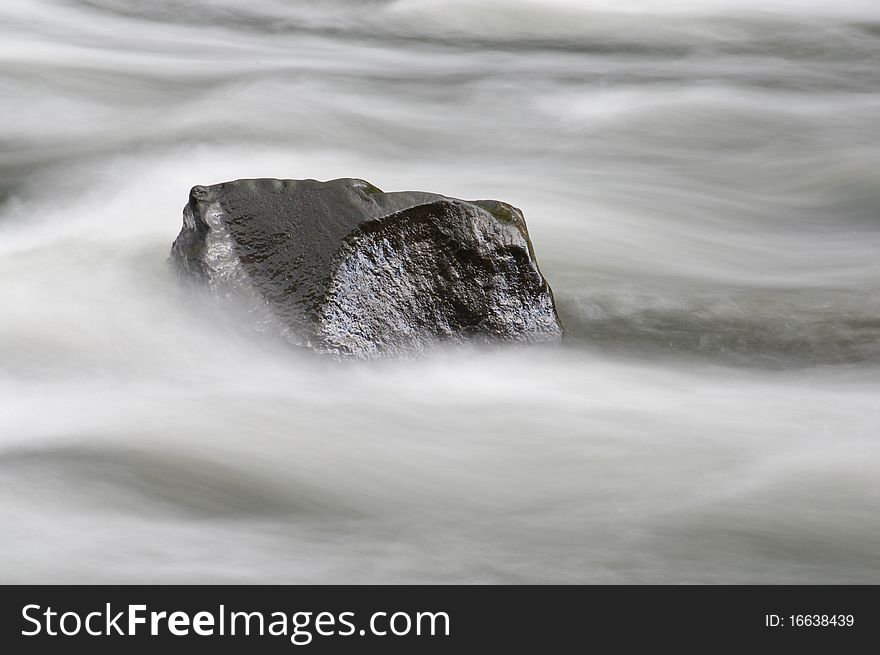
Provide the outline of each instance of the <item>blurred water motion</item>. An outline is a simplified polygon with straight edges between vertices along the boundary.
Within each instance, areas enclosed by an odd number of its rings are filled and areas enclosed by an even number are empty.
[[[880,582],[880,10],[874,0],[660,2],[407,0],[396,2],[5,0],[0,7],[0,366],[0,582]],[[190,186],[258,177],[366,178],[386,190],[419,189],[465,198],[499,197],[524,209],[543,272],[553,287],[569,334],[564,347],[442,353],[413,361],[339,365],[289,349],[197,304],[181,290],[166,260]]]

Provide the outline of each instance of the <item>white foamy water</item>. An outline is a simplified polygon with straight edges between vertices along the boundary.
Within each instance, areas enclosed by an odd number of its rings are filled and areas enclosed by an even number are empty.
[[[356,2],[60,0],[3,0],[0,14],[0,582],[880,582],[880,7],[873,1],[762,2],[453,1]],[[166,261],[190,186],[259,176],[299,178],[363,177],[386,190],[419,189],[463,198],[499,198],[522,208],[568,333],[562,347],[445,352],[412,361],[338,364],[284,347],[185,294]]]

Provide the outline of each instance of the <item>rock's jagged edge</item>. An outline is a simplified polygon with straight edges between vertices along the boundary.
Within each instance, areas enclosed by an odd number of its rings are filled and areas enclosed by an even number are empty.
[[[555,342],[561,339],[562,331],[551,289],[538,269],[522,211],[497,200],[466,201],[420,192],[385,193],[364,180],[342,179],[325,182],[310,180],[243,180],[206,187],[194,187],[184,211],[183,229],[172,247],[171,257],[183,276],[203,281],[224,297],[243,297],[253,306],[262,306],[268,322],[276,321],[289,340],[338,357],[372,358],[423,350],[441,342],[470,340],[491,341]]]

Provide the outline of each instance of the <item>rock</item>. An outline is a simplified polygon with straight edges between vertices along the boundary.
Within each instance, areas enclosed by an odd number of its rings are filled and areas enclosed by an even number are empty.
[[[386,193],[361,179],[338,179],[333,181],[257,179],[194,187],[183,213],[183,227],[172,247],[172,259],[185,276],[200,279],[223,295],[248,297],[264,306],[292,340],[321,352],[364,358],[423,349],[439,342],[470,340],[558,341],[563,336],[550,287],[538,269],[521,211],[500,201],[465,201],[423,192]]]

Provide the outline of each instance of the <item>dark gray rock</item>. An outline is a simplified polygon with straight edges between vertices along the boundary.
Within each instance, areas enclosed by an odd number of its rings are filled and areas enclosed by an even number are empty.
[[[538,269],[521,211],[499,201],[464,201],[423,192],[386,193],[361,179],[340,179],[331,181],[258,179],[194,187],[184,211],[182,230],[172,246],[172,259],[186,276],[200,279],[223,295],[249,298],[296,343],[339,355],[372,358],[383,354],[418,350],[439,342],[471,339],[543,342],[560,340],[562,332],[550,288]]]

